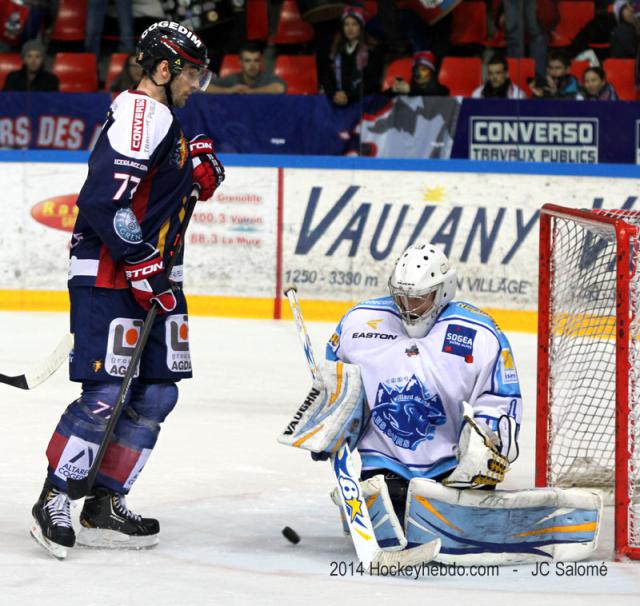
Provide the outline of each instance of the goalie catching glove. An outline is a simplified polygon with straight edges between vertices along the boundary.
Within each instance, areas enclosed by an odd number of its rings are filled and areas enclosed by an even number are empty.
[[[367,406],[359,366],[340,362],[326,361],[322,365],[308,395],[278,439],[280,443],[312,451],[314,460],[324,459],[336,452],[346,441],[353,450],[361,436],[367,420],[366,410]]]
[[[516,437],[517,425],[513,417],[503,416],[499,419],[497,434],[486,425],[478,423],[473,417],[473,408],[467,403],[463,401],[464,421],[459,440],[458,449],[458,465],[450,475],[441,482],[447,486],[457,488],[477,488],[485,486],[494,486],[503,481],[510,463],[516,460],[518,453]]]

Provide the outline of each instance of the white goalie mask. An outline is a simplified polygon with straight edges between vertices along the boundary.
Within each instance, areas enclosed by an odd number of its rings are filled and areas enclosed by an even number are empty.
[[[431,244],[418,243],[407,248],[397,261],[388,283],[390,292],[399,311],[406,331],[410,337],[419,338],[426,336],[442,310],[454,297],[456,290],[456,272],[450,265],[446,256]]]

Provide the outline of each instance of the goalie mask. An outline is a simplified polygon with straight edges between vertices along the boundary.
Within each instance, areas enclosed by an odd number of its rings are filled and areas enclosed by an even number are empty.
[[[456,272],[450,265],[445,255],[430,244],[418,244],[409,246],[397,261],[388,283],[390,292],[399,311],[406,331],[410,337],[419,338],[426,336],[444,307],[453,299],[456,289]]]

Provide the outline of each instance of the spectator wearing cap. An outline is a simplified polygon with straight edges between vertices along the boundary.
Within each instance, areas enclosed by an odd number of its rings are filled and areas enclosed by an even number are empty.
[[[336,106],[345,106],[367,95],[379,92],[383,69],[383,58],[380,48],[376,43],[365,31],[365,16],[362,8],[354,6],[347,6],[341,16],[341,27],[334,40],[331,51],[331,58],[332,68],[327,72],[323,87],[326,94]]]
[[[509,77],[507,60],[502,55],[493,55],[489,60],[487,67],[487,79],[484,84],[475,89],[472,94],[472,98],[497,98],[524,99],[528,97],[520,88],[511,81]]]
[[[287,84],[275,75],[262,70],[262,50],[254,43],[247,41],[240,50],[241,71],[216,80],[209,85],[206,92],[217,94],[281,94],[287,92]]]
[[[413,96],[449,96],[450,92],[447,87],[439,83],[435,66],[435,57],[433,53],[429,51],[421,51],[414,54],[412,69],[412,78],[410,84],[400,78],[396,79],[389,92],[393,94],[403,94]]]
[[[618,96],[614,87],[607,81],[605,72],[600,66],[595,67],[588,67],[583,74],[583,84],[576,99],[587,100],[618,100]]]
[[[47,92],[57,92],[59,89],[59,82],[58,77],[44,69],[45,50],[42,44],[34,39],[25,43],[22,48],[22,53],[23,65],[21,69],[9,73],[6,78],[3,89],[6,92],[14,91]]]

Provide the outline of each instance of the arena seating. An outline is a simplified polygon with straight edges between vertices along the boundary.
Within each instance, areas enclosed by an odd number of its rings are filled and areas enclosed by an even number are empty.
[[[559,22],[555,29],[550,35],[549,42],[549,47],[561,47],[568,46],[576,35],[594,16],[594,3],[590,1],[572,0],[565,0],[558,3]]]
[[[228,54],[224,56],[221,65],[219,75],[220,79],[234,73],[241,71],[241,65],[240,56],[236,54]]]
[[[318,91],[318,86],[315,61],[314,55],[281,55],[276,59],[275,68],[275,74],[288,83],[288,94],[316,94]]]
[[[97,91],[98,85],[96,56],[92,53],[66,53],[62,52],[56,54],[53,67],[53,73],[57,75],[60,80],[60,92],[93,92]]]
[[[110,58],[107,74],[105,81],[105,90],[108,90],[112,83],[120,74],[126,63],[129,56],[128,53],[113,53]]]
[[[83,41],[86,35],[87,4],[86,0],[59,0],[58,8],[58,12],[54,22],[51,38],[54,41],[68,42],[77,41]]]
[[[2,88],[9,72],[19,70],[22,66],[22,59],[20,53],[0,53],[0,91]]]
[[[463,2],[456,7],[452,12],[452,20],[451,43],[454,46],[471,45],[485,45],[488,36],[487,27],[487,13],[485,1],[472,1],[470,2]]]
[[[607,76],[607,80],[614,86],[621,100],[636,100],[635,67],[635,59],[627,59],[609,58],[604,61],[603,67]]]
[[[314,38],[314,31],[310,24],[302,20],[296,0],[284,0],[281,12],[277,30],[272,40],[274,44],[303,44],[311,42]]]
[[[473,90],[482,84],[482,63],[480,59],[475,57],[445,57],[442,62],[439,74],[439,79],[440,83],[449,87],[451,96],[463,96],[467,97],[471,96]]]
[[[531,96],[531,92],[528,83],[529,80],[535,76],[535,61],[531,58],[507,58],[507,62],[509,67],[509,74],[511,81],[519,87],[529,96]]]
[[[267,0],[247,0],[246,7],[246,36],[247,40],[267,40],[269,34],[268,11],[268,4]]]
[[[399,77],[408,82],[411,82],[412,72],[412,66],[413,62],[412,58],[401,58],[392,62],[387,66],[384,77],[382,90],[390,89],[396,78]]]

